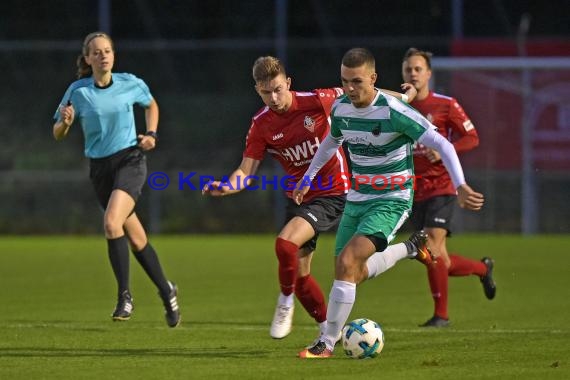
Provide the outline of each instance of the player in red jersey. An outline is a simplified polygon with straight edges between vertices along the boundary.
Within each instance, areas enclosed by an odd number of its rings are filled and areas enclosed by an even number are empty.
[[[447,252],[446,238],[451,232],[451,223],[456,195],[451,179],[441,160],[438,152],[418,144],[414,149],[414,159],[415,173],[417,177],[411,221],[415,229],[424,229],[428,235],[428,244],[437,260],[428,267],[428,278],[435,306],[434,316],[420,326],[427,327],[444,327],[449,325],[447,305],[448,287],[448,276],[459,276],[476,275],[480,277],[486,297],[493,300],[496,292],[496,287],[492,277],[493,261],[489,256],[477,261]],[[417,89],[417,96],[410,104],[438,128],[438,132],[452,142],[458,154],[473,149],[478,145],[479,139],[473,124],[456,99],[435,93],[428,88],[431,75],[431,53],[411,48],[405,54],[403,59],[402,74],[405,82],[410,83]]]
[[[346,190],[341,175],[348,174],[347,163],[343,151],[339,150],[320,172],[320,183],[306,195],[307,202],[299,206],[291,199],[294,186],[303,176],[320,144],[329,132],[331,107],[337,96],[344,92],[341,88],[318,89],[308,92],[290,91],[291,78],[287,77],[284,67],[275,57],[259,57],[254,63],[253,70],[256,91],[266,105],[254,115],[246,140],[246,145],[241,164],[225,181],[215,181],[205,186],[202,193],[213,196],[222,196],[239,192],[250,184],[266,152],[280,163],[291,180],[278,179],[278,186],[285,189],[287,197],[286,222],[276,239],[275,250],[279,264],[278,272],[281,290],[270,331],[271,336],[278,339],[287,336],[291,330],[295,296],[319,325],[321,332],[326,328],[326,302],[321,289],[310,273],[310,264],[319,234],[336,226],[344,208]],[[412,85],[406,85],[407,96],[413,97],[416,92]],[[402,97],[397,93],[389,92],[395,96]]]

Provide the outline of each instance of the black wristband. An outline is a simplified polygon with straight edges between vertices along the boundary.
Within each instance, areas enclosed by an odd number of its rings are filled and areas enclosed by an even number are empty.
[[[150,136],[154,138],[156,143],[157,141],[158,143],[158,134],[154,131],[148,131],[144,134],[147,136]]]

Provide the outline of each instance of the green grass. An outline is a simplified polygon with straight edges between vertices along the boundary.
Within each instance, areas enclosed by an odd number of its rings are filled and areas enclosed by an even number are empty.
[[[178,283],[183,322],[179,328],[169,330],[164,321],[161,303],[153,287],[135,260],[131,260],[131,278],[135,309],[132,320],[122,323],[112,323],[109,316],[114,306],[115,287],[103,237],[0,237],[0,379],[73,378],[163,379],[169,376],[179,379],[308,379],[323,378],[340,379],[365,378],[400,379],[570,379],[570,275],[570,236],[556,236],[526,238],[515,236],[462,236],[451,239],[450,250],[476,259],[489,254],[496,262],[497,298],[491,301],[486,300],[477,277],[450,278],[450,313],[452,327],[442,330],[422,330],[416,326],[431,316],[432,306],[424,268],[415,261],[405,260],[384,275],[360,286],[351,318],[368,317],[382,324],[386,337],[386,346],[378,358],[369,360],[349,360],[338,347],[330,360],[302,361],[295,354],[316,336],[317,328],[298,303],[293,332],[284,340],[271,340],[268,331],[278,291],[273,236],[158,236],[152,237],[168,276]],[[326,234],[320,240],[313,264],[315,274],[327,296],[332,282],[332,236]]]

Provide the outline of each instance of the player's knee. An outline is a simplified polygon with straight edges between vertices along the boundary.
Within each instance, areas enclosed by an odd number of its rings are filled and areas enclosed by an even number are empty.
[[[305,275],[305,276],[298,276],[295,282],[295,293],[298,294],[303,294],[304,291],[307,285],[309,279],[309,275]]]
[[[355,260],[352,255],[346,254],[342,254],[337,258],[336,265],[336,274],[337,278],[343,278],[356,272],[356,264]]]
[[[297,262],[297,256],[298,246],[295,244],[287,240],[280,238],[276,238],[275,251],[280,265],[291,266],[295,266]]]
[[[138,237],[134,237],[128,236],[130,245],[132,251],[136,253],[140,252],[145,248],[148,243],[147,239],[145,238]]]
[[[123,223],[111,217],[106,217],[105,216],[103,225],[104,229],[105,235],[108,238],[113,238],[121,236],[124,234],[123,227]]]
[[[442,261],[446,267],[447,268],[449,268],[451,265],[451,261],[447,253],[443,254],[442,254],[438,257],[437,258],[438,261]]]

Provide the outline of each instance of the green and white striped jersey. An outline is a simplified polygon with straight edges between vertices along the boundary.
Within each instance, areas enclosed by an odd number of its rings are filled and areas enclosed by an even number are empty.
[[[348,148],[352,165],[352,173],[351,186],[346,199],[352,202],[363,202],[380,199],[397,199],[412,202],[413,198],[414,175],[412,145],[426,130],[433,127],[424,117],[408,105],[393,97],[378,90],[377,94],[370,106],[359,108],[354,107],[346,95],[339,98],[333,106],[332,114],[331,137],[345,142]]]

